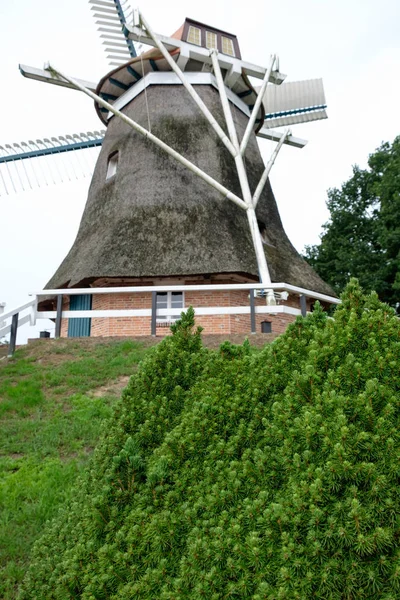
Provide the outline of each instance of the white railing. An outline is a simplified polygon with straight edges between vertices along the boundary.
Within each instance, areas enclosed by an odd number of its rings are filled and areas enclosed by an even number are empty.
[[[250,284],[180,285],[87,288],[74,288],[41,290],[31,294],[32,300],[20,306],[1,315],[1,320],[4,321],[11,318],[11,322],[0,328],[0,338],[11,333],[8,357],[13,355],[15,348],[18,328],[27,323],[35,325],[37,319],[55,319],[56,323],[55,338],[60,337],[62,319],[84,318],[143,317],[151,317],[151,334],[156,335],[157,317],[169,316],[176,317],[181,314],[183,308],[175,308],[157,309],[156,302],[156,293],[162,292],[219,291],[240,290],[249,292],[249,306],[222,306],[200,307],[193,306],[196,315],[214,315],[249,314],[251,318],[251,332],[255,334],[255,314],[275,314],[284,313],[294,315],[306,314],[306,299],[318,300],[331,304],[339,304],[340,300],[330,296],[285,283],[273,283],[268,286],[284,304],[275,304],[255,305],[255,295],[261,295],[265,289],[265,284],[248,283]],[[62,310],[63,296],[132,293],[152,293],[152,308],[138,309]],[[45,311],[36,309],[41,296],[47,296],[57,297],[57,310]],[[288,306],[284,303],[285,293],[299,296],[299,308]],[[24,311],[30,311],[25,316],[20,316]]]
[[[36,310],[37,304],[36,299],[34,299],[9,311],[1,314],[0,338],[1,338],[11,333],[8,354],[10,358],[13,354],[15,349],[17,333],[17,329],[28,322],[32,325],[35,325],[36,315]],[[29,309],[29,313],[21,317],[19,314]],[[11,319],[11,323],[5,324],[6,319]]]

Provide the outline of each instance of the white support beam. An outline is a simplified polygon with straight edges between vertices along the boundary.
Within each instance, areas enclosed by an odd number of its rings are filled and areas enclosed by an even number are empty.
[[[140,18],[149,35],[171,68],[177,75],[188,92],[216,133],[232,155],[235,156],[236,150],[227,136],[191,84],[186,80],[185,76],[164,45],[158,38],[141,12],[140,13]]]
[[[174,150],[164,142],[120,111],[90,90],[79,84],[79,82],[61,72],[53,67],[49,65],[48,68],[52,73],[54,77],[59,77],[65,80],[90,97],[102,106],[106,108],[112,113],[117,116],[136,131],[151,141],[210,185],[228,199],[232,201],[243,209],[247,209],[247,204],[235,194],[207,174],[180,154]]]
[[[243,197],[247,207],[247,216],[257,262],[258,269],[261,282],[267,285],[271,285],[271,279],[255,212],[250,188],[242,154],[239,149],[239,143],[236,130],[226,92],[218,57],[219,57],[218,50],[211,50],[210,53],[217,82],[224,114],[229,134],[237,154],[234,158]],[[273,300],[273,293],[270,288],[267,294],[271,304]]]
[[[283,144],[290,131],[291,130],[287,129],[282,136],[274,150],[269,161],[268,162],[255,191],[253,198],[253,203],[254,209],[256,208],[259,198],[264,188],[272,167]]]
[[[224,81],[225,85],[229,88],[233,88],[239,78],[241,77],[242,73],[241,71],[236,64],[232,64],[228,71],[227,72]]]
[[[61,80],[53,76],[49,71],[25,65],[20,64],[19,69],[22,75],[27,78],[52,84],[73,89],[77,89],[76,86],[66,81]],[[77,82],[84,87],[94,92],[97,88],[97,84],[86,80],[76,79]]]
[[[246,129],[241,142],[240,148],[240,152],[243,157],[250,137],[250,136],[253,131],[254,126],[263,98],[268,82],[270,81],[272,70],[277,58],[276,55],[272,55],[270,61],[269,65],[265,74],[262,85],[255,104],[252,110],[250,118],[247,124]]]
[[[210,54],[219,92],[221,102],[229,134],[230,139],[236,151],[235,162],[239,155],[239,144],[235,125],[233,119],[222,75],[218,60],[218,51],[215,49],[211,49]]]
[[[264,126],[259,131],[257,134],[257,137],[274,141],[279,142],[281,138],[285,135],[283,132],[276,130],[268,128]],[[285,138],[284,144],[290,146],[299,148],[303,148],[309,141],[299,138],[295,137],[290,134]]]
[[[175,73],[169,71],[159,72],[149,72],[135,83],[126,91],[113,102],[113,106],[120,110],[141,93],[143,92],[145,88],[151,85],[183,85]],[[205,73],[195,72],[185,72],[185,78],[193,85],[210,85],[218,90],[218,85],[215,76],[209,72]],[[230,88],[225,88],[229,101],[248,117],[251,115],[248,107]]]
[[[173,50],[177,48],[185,49],[191,59],[206,63],[211,64],[211,59],[208,49],[185,42],[185,41],[162,35],[157,33],[157,39],[161,41],[167,50]],[[234,57],[225,54],[220,57],[220,62],[221,68],[229,70],[233,67],[235,71],[241,73],[242,71],[248,76],[263,79],[267,68],[246,62]],[[125,29],[128,33],[128,38],[154,47],[155,43],[153,39],[142,28],[126,24]],[[285,81],[286,75],[276,71],[272,73],[270,81],[278,85]]]
[[[181,70],[182,71],[184,71],[188,61],[189,61],[189,54],[184,50],[186,49],[182,48],[178,58],[177,60],[177,64]]]
[[[31,326],[35,326],[36,325],[37,311],[37,296],[34,300],[34,302],[30,308],[30,314],[29,312],[30,320],[30,324]]]

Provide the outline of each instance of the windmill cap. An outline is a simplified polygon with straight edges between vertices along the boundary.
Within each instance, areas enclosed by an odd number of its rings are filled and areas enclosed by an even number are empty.
[[[152,48],[116,67],[102,78],[97,86],[96,93],[108,102],[112,104],[134,85],[150,72],[171,72],[171,67],[157,48]],[[186,42],[192,46],[206,48],[210,46],[207,42],[207,35],[216,36],[211,39],[217,42],[219,52],[224,53],[223,40],[230,40],[232,53],[225,54],[241,61],[241,55],[236,35],[227,32],[191,19],[186,18],[184,23],[169,37]],[[257,93],[244,73],[233,84],[232,90],[251,111],[257,99]],[[185,67],[187,71],[193,72],[200,71],[204,65],[198,60],[189,58]],[[103,123],[107,125],[108,117],[108,110],[95,103],[96,110]],[[255,127],[256,131],[262,126],[265,114],[263,105],[261,106]],[[197,40],[199,44],[189,42],[192,27],[199,32]],[[182,51],[177,47],[169,51],[170,55],[177,61]]]

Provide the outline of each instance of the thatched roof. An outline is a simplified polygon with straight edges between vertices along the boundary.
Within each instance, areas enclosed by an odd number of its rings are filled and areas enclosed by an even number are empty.
[[[53,288],[84,285],[97,278],[168,277],[199,274],[240,273],[252,280],[257,279],[257,265],[245,212],[141,136],[114,116],[109,124],[90,188],[88,198],[77,237],[69,253],[46,287]],[[234,161],[182,86],[154,86],[146,89],[152,132],[238,195],[241,194]],[[332,291],[297,253],[284,232],[272,191],[268,183],[258,204],[257,217],[266,227],[268,244],[265,248],[272,281],[288,283],[331,295]],[[254,135],[246,151],[246,162],[251,190],[255,189],[264,167]],[[218,92],[210,86],[202,85],[196,89],[223,127],[224,121]],[[123,110],[147,129],[148,119],[145,94],[141,93]],[[119,153],[118,172],[106,182],[107,158],[117,149]],[[234,107],[234,116],[239,134],[243,134],[248,117]]]

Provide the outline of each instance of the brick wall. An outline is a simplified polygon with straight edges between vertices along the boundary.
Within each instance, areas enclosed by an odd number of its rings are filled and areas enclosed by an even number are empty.
[[[91,337],[122,336],[143,336],[151,334],[151,317],[140,317],[127,317],[93,318],[91,326]],[[213,291],[205,290],[203,291],[189,291],[185,293],[184,303],[186,308],[190,306],[196,307],[231,306],[249,306],[249,291],[233,290]],[[234,314],[232,315],[200,315],[196,317],[196,324],[202,326],[205,334],[251,333],[250,315]],[[150,291],[141,293],[94,294],[92,306],[93,310],[120,309],[151,309],[152,299]],[[256,332],[261,332],[261,321],[271,321],[273,333],[283,333],[289,323],[296,319],[293,315],[281,313],[274,315],[256,315]],[[161,337],[170,334],[169,323],[157,324],[156,335]],[[283,304],[289,306],[300,308],[298,296],[291,295]],[[61,337],[67,337],[68,327],[68,319],[62,319]],[[255,305],[265,305],[265,298],[255,298]],[[69,300],[65,299],[62,310],[67,310],[69,306]]]
[[[68,319],[62,319],[61,324],[61,337],[68,337]],[[64,311],[69,310],[70,302],[68,297],[63,296],[63,301],[62,310]]]

